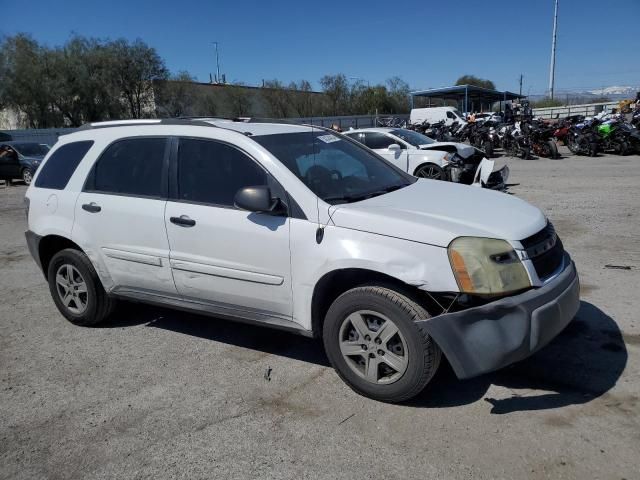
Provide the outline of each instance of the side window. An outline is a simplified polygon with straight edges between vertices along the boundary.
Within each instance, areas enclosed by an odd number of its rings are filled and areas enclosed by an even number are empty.
[[[160,197],[164,196],[164,189],[162,184],[165,149],[167,142],[166,138],[132,138],[118,141],[107,148],[102,154],[96,163],[85,186],[86,190],[91,191],[137,196]]]
[[[455,117],[454,115],[451,111],[447,111],[446,114],[447,118],[452,119],[456,118]]]
[[[369,148],[374,149],[385,149],[393,143],[397,143],[392,138],[382,133],[376,132],[365,132],[365,143]]]
[[[229,145],[211,140],[191,139],[180,139],[177,163],[177,174],[178,198],[181,200],[233,207],[235,194],[243,187],[249,186],[268,185],[267,173],[255,162],[243,152]]]
[[[354,140],[362,144],[365,144],[364,135],[365,134],[360,132],[358,133],[346,133],[345,135]]]
[[[69,180],[79,164],[93,144],[93,141],[80,141],[66,144],[55,150],[45,163],[37,176],[35,186],[39,188],[44,188],[61,190],[65,188]]]

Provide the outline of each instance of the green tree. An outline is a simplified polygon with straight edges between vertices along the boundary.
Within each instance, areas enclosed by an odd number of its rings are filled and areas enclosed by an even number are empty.
[[[236,83],[224,86],[228,106],[233,116],[237,117],[246,116],[250,114],[252,102],[248,92],[248,90],[242,82],[238,82]]]
[[[349,113],[350,95],[350,90],[348,82],[344,74],[337,74],[335,75],[325,75],[320,79],[320,83],[329,103],[330,113],[333,115],[341,115]]]
[[[176,117],[192,115],[200,102],[201,97],[194,86],[195,78],[185,71],[181,71],[176,74],[171,75],[169,79],[157,82],[157,88],[155,91],[155,102],[157,115],[160,117]]]
[[[488,89],[496,90],[493,81],[479,78],[473,75],[464,75],[459,77],[455,84],[456,85],[472,85]]]
[[[118,84],[128,110],[127,115],[131,118],[144,118],[150,116],[153,103],[153,82],[166,80],[169,74],[164,62],[153,48],[148,46],[140,40],[131,43],[123,39],[119,39],[109,45],[116,59],[117,75]]]
[[[554,107],[563,106],[564,104],[565,103],[560,100],[556,99],[552,99],[548,97],[547,97],[540,100],[533,102],[530,103],[531,108],[539,108]]]
[[[290,99],[291,105],[297,115],[301,117],[309,117],[313,115],[318,106],[316,100],[317,94],[313,93],[312,87],[310,82],[306,80],[302,80],[298,82],[291,82],[289,85],[289,91],[291,92]]]
[[[291,98],[291,94],[278,79],[265,81],[263,87],[260,92],[263,99],[269,111],[269,115],[275,118],[286,118],[288,115]]]

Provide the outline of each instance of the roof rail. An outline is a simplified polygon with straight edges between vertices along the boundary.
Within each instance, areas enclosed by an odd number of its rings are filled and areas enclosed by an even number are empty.
[[[201,119],[179,118],[147,119],[124,120],[120,120],[90,123],[82,125],[78,130],[88,130],[106,128],[129,126],[160,125],[190,125],[197,126],[216,127],[215,125],[203,120],[208,117],[198,117]],[[210,120],[215,120],[215,118],[207,118]]]

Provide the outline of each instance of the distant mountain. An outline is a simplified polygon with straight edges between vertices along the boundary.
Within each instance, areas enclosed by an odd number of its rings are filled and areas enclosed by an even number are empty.
[[[623,86],[612,86],[603,88],[600,89],[592,90],[585,92],[596,96],[614,96],[631,97],[631,98],[635,97],[636,92],[640,89],[639,87]]]
[[[568,99],[571,104],[582,103],[589,103],[593,100],[605,97],[612,101],[617,101],[625,99],[634,99],[638,91],[640,91],[640,86],[611,86],[598,89],[579,91],[568,91],[562,90],[556,91],[555,98],[564,101]],[[545,98],[548,95],[543,94],[529,95],[530,100],[535,101]]]

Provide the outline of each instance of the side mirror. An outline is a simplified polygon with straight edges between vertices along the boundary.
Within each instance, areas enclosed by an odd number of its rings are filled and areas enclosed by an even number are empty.
[[[269,187],[265,186],[249,186],[241,189],[237,192],[234,198],[234,203],[236,207],[252,212],[278,214],[283,213],[284,210],[280,199],[271,197],[271,193]]]
[[[387,147],[389,151],[391,151],[395,153],[399,152],[401,150],[401,146],[400,145],[396,143],[392,143]]]

